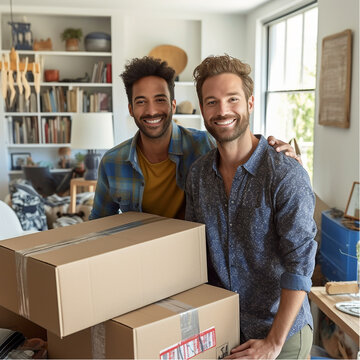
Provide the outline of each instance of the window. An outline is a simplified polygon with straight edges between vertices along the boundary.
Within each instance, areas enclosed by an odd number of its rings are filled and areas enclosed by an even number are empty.
[[[315,98],[317,41],[317,7],[313,5],[266,24],[268,37],[268,66],[266,95],[265,129],[266,135],[273,135],[280,139],[287,141],[295,137],[298,142],[302,155],[303,164],[312,179],[313,157],[313,141]]]

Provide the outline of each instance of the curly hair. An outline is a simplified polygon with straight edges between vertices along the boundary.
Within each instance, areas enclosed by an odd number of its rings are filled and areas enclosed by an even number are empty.
[[[170,94],[170,100],[172,101],[174,98],[174,88],[175,70],[169,66],[168,66],[167,62],[160,59],[156,59],[148,56],[141,58],[135,58],[130,61],[125,65],[125,69],[121,76],[123,80],[129,104],[132,104],[132,92],[133,84],[138,80],[144,77],[151,76],[157,76],[164,79],[167,83]]]
[[[206,79],[213,76],[225,73],[232,73],[239,76],[242,80],[243,88],[247,101],[252,94],[254,85],[253,81],[249,75],[251,71],[251,67],[247,64],[242,62],[238,59],[226,54],[222,56],[210,56],[204,59],[201,64],[196,67],[193,73],[194,78],[196,85],[196,89],[201,106],[203,102],[202,95],[202,87]]]

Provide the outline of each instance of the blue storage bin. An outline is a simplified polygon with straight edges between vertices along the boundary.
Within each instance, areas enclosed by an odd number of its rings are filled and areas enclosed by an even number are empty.
[[[334,218],[330,215],[330,211],[324,211],[322,214],[321,237],[320,258],[321,267],[323,275],[330,281],[352,281],[356,280],[357,266],[357,259],[341,254],[340,250],[344,253],[354,256],[356,256],[356,245],[360,238],[360,233],[357,231],[349,229],[341,223],[342,218]]]

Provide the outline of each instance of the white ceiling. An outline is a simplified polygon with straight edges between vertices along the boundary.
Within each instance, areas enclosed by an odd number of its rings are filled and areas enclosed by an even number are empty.
[[[260,5],[271,0],[60,0],[12,0],[13,9],[23,6],[58,7],[81,8],[122,9],[127,9],[136,10],[140,12],[147,9],[173,11],[201,12],[204,13],[246,13]],[[0,5],[8,5],[10,8],[10,0],[0,0]]]

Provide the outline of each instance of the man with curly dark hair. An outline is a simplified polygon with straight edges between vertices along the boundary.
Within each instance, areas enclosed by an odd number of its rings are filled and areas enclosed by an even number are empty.
[[[139,129],[135,136],[110,150],[104,156],[100,164],[98,180],[93,208],[89,219],[93,219],[128,211],[141,211],[168,217],[179,218],[184,218],[185,199],[184,190],[188,169],[195,160],[206,153],[215,146],[215,142],[207,132],[184,128],[172,122],[172,116],[175,112],[176,104],[174,97],[174,86],[175,71],[163,61],[146,56],[142,58],[135,58],[125,66],[125,70],[122,75],[128,100],[128,108],[130,113]],[[274,142],[279,151],[289,151],[291,156],[295,156],[290,146],[279,141]]]

